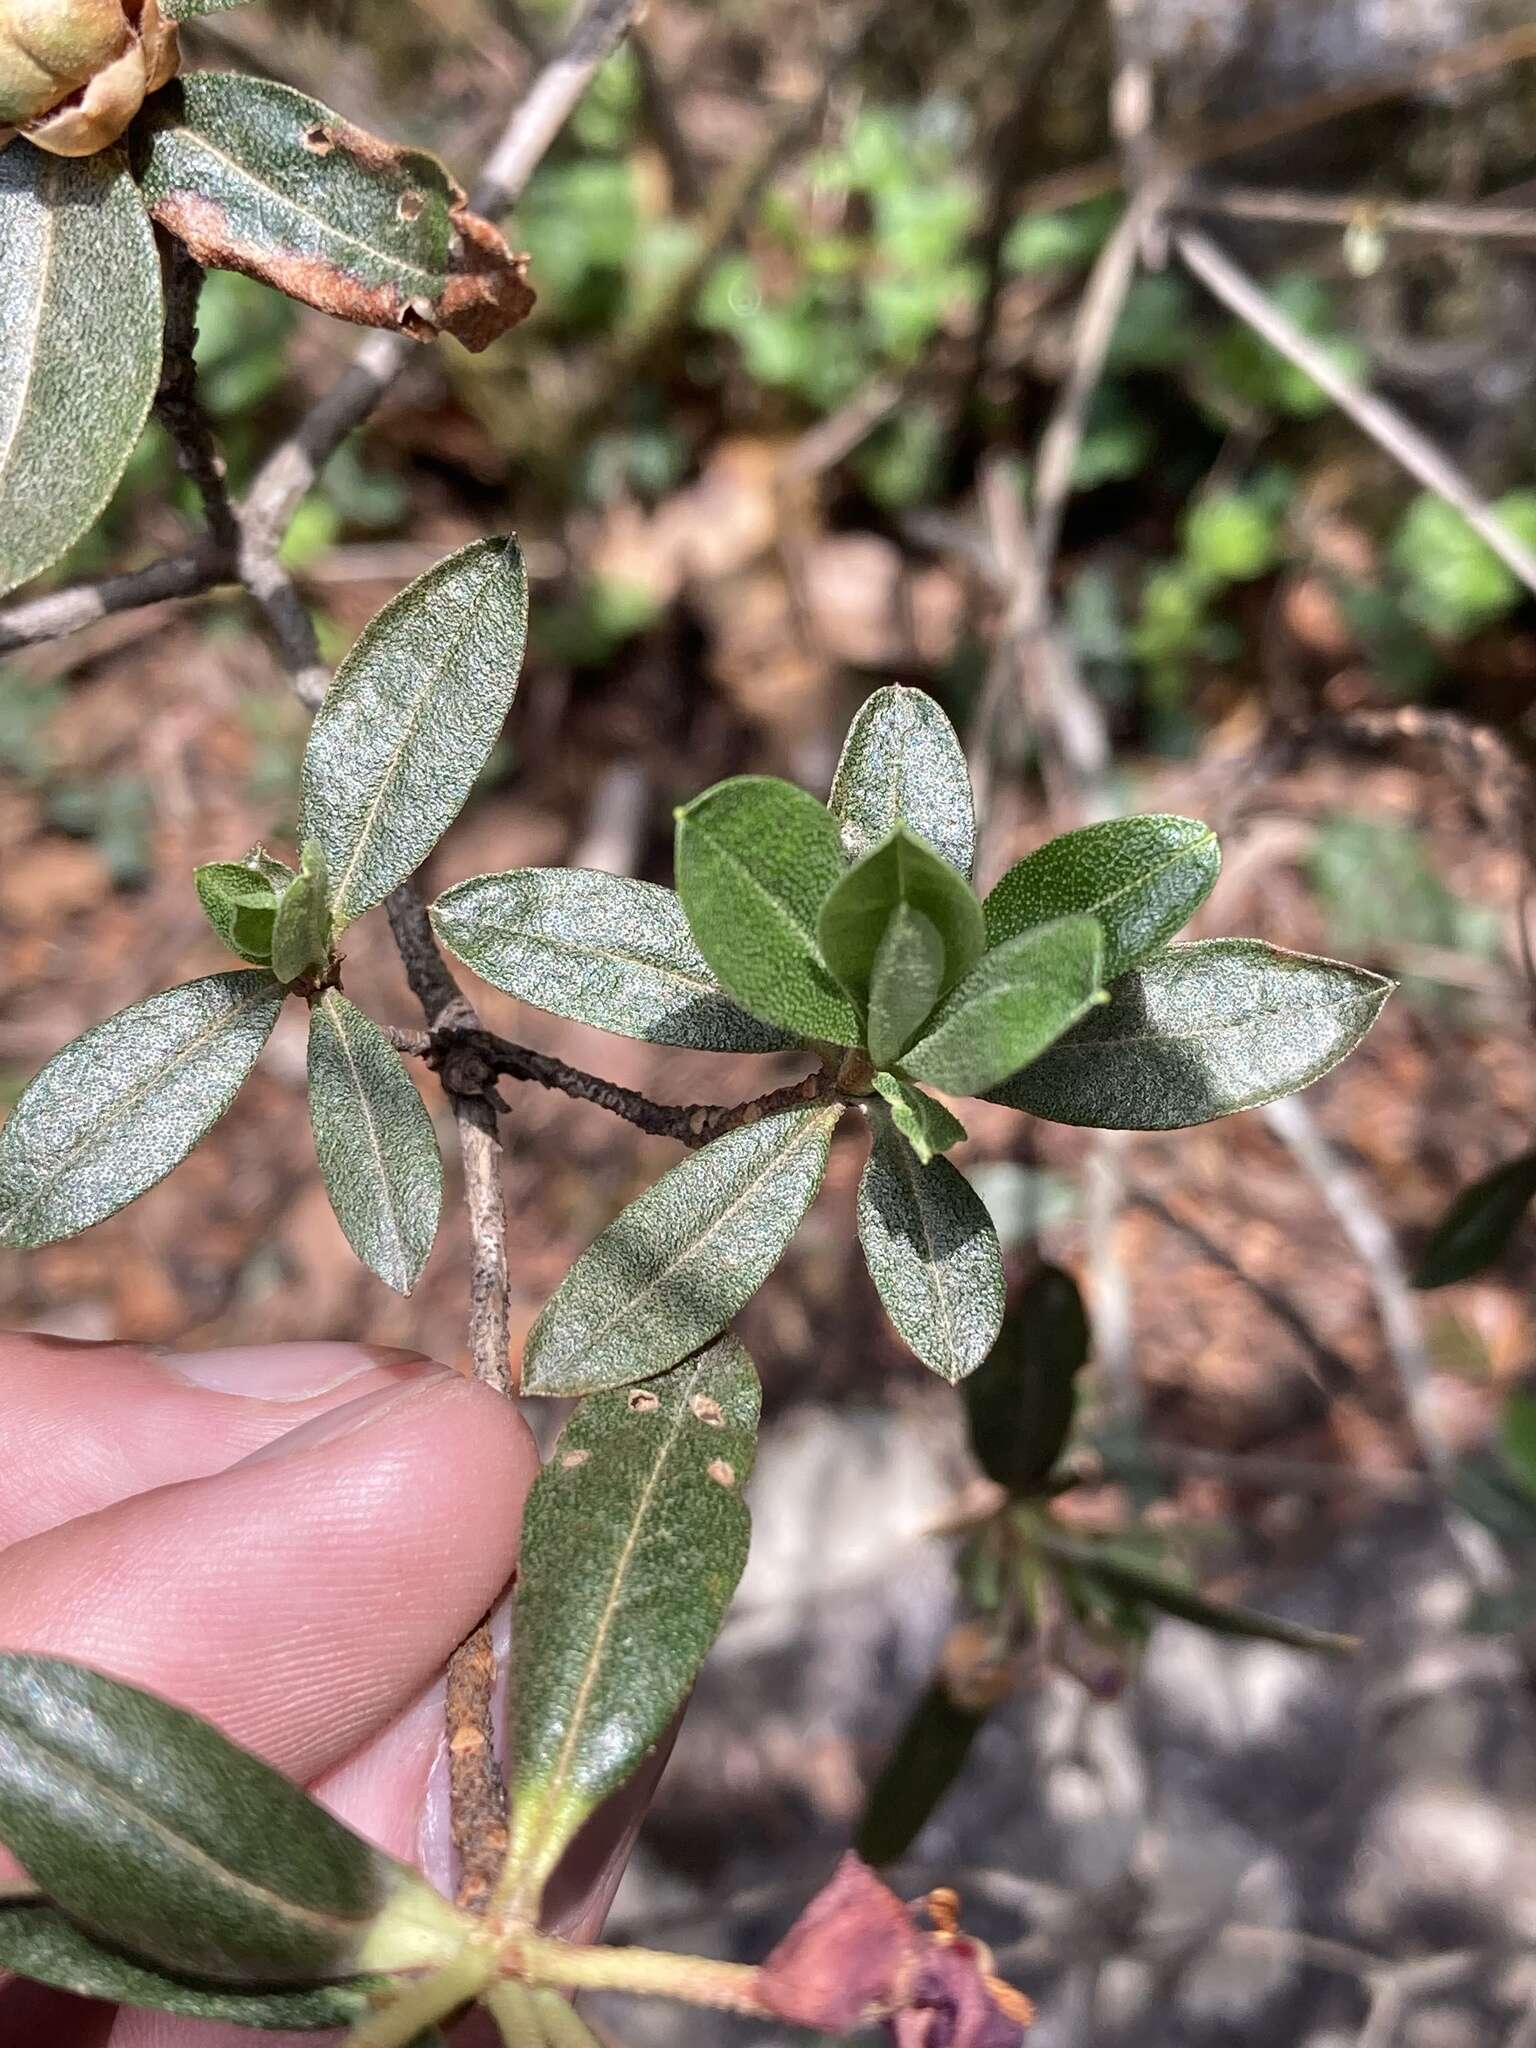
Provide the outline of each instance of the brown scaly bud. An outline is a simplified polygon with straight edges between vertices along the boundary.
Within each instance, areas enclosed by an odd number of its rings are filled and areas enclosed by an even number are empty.
[[[20,134],[46,152],[69,157],[90,155],[117,142],[147,96],[174,76],[180,63],[177,30],[161,13],[160,0],[0,0],[0,149]]]

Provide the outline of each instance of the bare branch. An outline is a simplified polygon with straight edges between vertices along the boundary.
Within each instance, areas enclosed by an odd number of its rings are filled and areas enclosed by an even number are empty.
[[[210,424],[198,398],[195,361],[198,309],[205,273],[181,241],[157,229],[165,292],[165,322],[161,379],[155,400],[155,411],[171,440],[179,468],[199,492],[213,550],[226,561],[239,549],[239,525],[228,491],[225,466]]]
[[[1383,199],[1373,195],[1330,196],[1233,184],[1192,184],[1178,195],[1177,212],[1287,225],[1347,228],[1358,225],[1388,234],[1435,239],[1483,239],[1536,247],[1536,208],[1477,203],[1463,205]]]
[[[1363,387],[1337,364],[1326,348],[1303,332],[1272,298],[1201,230],[1177,228],[1172,243],[1186,265],[1216,297],[1282,355],[1312,378],[1355,423],[1423,485],[1455,509],[1526,588],[1536,592],[1536,555],[1503,524],[1466,475],[1392,404]]]

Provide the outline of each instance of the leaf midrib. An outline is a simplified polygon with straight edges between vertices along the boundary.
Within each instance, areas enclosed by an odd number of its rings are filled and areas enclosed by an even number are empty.
[[[906,1182],[922,1233],[926,1255],[923,1264],[931,1279],[933,1291],[938,1300],[946,1364],[952,1368],[956,1361],[949,1298],[919,1184],[922,1168],[909,1144],[891,1130],[884,1134],[898,1156],[898,1167]]]
[[[1187,1043],[1214,1039],[1226,1033],[1245,1029],[1274,1019],[1319,1014],[1339,1016],[1341,1006],[1323,999],[1312,1002],[1288,1003],[1254,1011],[1208,1026],[1176,1031],[1149,1031],[1113,1036],[1098,1036],[1078,1044],[1052,1043],[1040,1057],[1087,1058],[1097,1052],[1146,1045],[1176,1046]],[[1355,1001],[1364,1002],[1368,999],[1363,993]]]
[[[382,250],[329,221],[258,174],[249,165],[229,155],[208,137],[206,132],[185,121],[161,128],[159,134],[179,134],[228,169],[237,181],[243,180],[280,206],[312,224],[323,240],[340,241],[396,272],[401,283],[420,279],[436,297],[444,281],[444,272],[428,269]],[[180,180],[169,180],[167,191],[191,191],[196,197],[207,198],[197,187]]]
[[[299,1927],[339,1937],[350,1936],[370,1924],[374,1916],[354,1917],[301,1906],[225,1866],[159,1816],[131,1802],[113,1780],[102,1776],[70,1751],[57,1751],[0,1712],[0,1728],[40,1768],[39,1776],[58,1778],[61,1763],[89,1793],[129,1822],[145,1829],[202,1872],[209,1873],[255,1905],[269,1909]]]
[[[28,415],[28,398],[37,373],[50,282],[60,234],[58,223],[60,211],[51,202],[52,187],[62,175],[59,159],[45,159],[43,179],[39,181],[38,196],[43,212],[43,241],[36,296],[36,306],[15,413],[0,451],[0,476],[4,475]]]
[[[720,998],[726,993],[707,970],[704,979],[692,974],[684,967],[647,958],[636,949],[588,942],[576,942],[526,927],[512,928],[509,943],[540,946],[581,959],[588,958],[610,961],[618,965],[643,968],[663,978],[670,978],[698,995]]]
[[[351,858],[341,872],[334,887],[332,906],[338,919],[347,919],[356,914],[348,908],[347,893],[369,847],[380,809],[399,776],[400,765],[431,698],[435,695],[448,669],[472,631],[475,616],[505,562],[506,549],[486,559],[487,574],[468,602],[462,626],[417,694],[403,725],[398,743],[386,759],[376,793],[360,825]]]
[[[704,836],[719,857],[730,865],[769,909],[778,923],[796,943],[796,951],[809,967],[829,985],[815,988],[815,993],[833,1012],[846,1008],[848,1017],[839,1019],[840,1024],[851,1023],[855,1032],[859,1029],[856,1015],[836,986],[834,978],[822,959],[813,931],[803,924],[787,901],[770,890],[732,848],[718,836],[710,840],[707,829]]]
[[[393,1236],[402,1277],[409,1277],[410,1259],[370,1101],[344,1027],[345,1020],[335,1013],[336,997],[328,992],[320,1008],[334,1032],[355,1093],[376,1165],[382,1204]]]
[[[191,1039],[179,1046],[128,1093],[117,1098],[107,1113],[90,1125],[56,1163],[50,1176],[39,1183],[33,1195],[22,1205],[0,1214],[0,1234],[18,1219],[25,1218],[51,1193],[63,1176],[71,1169],[84,1149],[117,1126],[123,1115],[138,1107],[146,1095],[174,1069],[233,1028],[259,1003],[269,1003],[281,990],[274,980],[268,988],[255,990],[233,1009],[226,1011]]]
[[[593,1632],[588,1657],[570,1711],[565,1736],[547,1777],[542,1781],[533,1827],[535,1843],[539,1834],[548,1829],[563,1800],[571,1769],[584,1729],[587,1708],[597,1684],[605,1652],[623,1596],[630,1565],[638,1547],[641,1529],[689,1413],[686,1390],[680,1390],[666,1433],[635,1506],[604,1605]],[[698,1369],[689,1378],[688,1389],[698,1381]]]
[[[583,1341],[575,1356],[577,1360],[589,1357],[622,1323],[633,1318],[644,1306],[681,1268],[696,1258],[760,1188],[762,1181],[791,1162],[801,1146],[820,1134],[820,1126],[832,1124],[841,1113],[841,1104],[832,1109],[782,1112],[787,1116],[807,1118],[801,1130],[791,1133],[784,1144],[775,1150],[724,1210],[653,1276],[643,1292],[629,1296],[621,1307]],[[749,1128],[762,1130],[762,1123]]]

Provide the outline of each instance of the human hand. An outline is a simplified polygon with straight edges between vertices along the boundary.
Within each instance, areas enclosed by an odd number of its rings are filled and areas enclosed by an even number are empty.
[[[0,1647],[64,1655],[160,1694],[197,1713],[298,1781],[363,1835],[451,1890],[442,1697],[446,1658],[504,1591],[515,1566],[523,1503],[538,1467],[530,1431],[511,1405],[445,1368],[408,1354],[315,1342],[181,1356],[15,1335],[0,1338]],[[0,1977],[0,2040],[73,2048],[205,2048],[331,2041],[333,2036],[263,2034],[115,2009]],[[560,1917],[572,1929],[595,1934],[617,1880],[627,1842],[610,1840]],[[20,1874],[0,1849],[0,1880]],[[469,2022],[454,2043],[478,2042]]]

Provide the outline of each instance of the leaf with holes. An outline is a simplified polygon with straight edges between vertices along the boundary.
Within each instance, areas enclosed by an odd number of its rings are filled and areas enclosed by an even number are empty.
[[[695,943],[675,892],[642,881],[587,870],[527,869],[473,878],[446,892],[432,907],[432,922],[442,943],[481,978],[534,1007],[611,1032],[654,1043],[711,1051],[763,1052],[787,1048],[798,1041],[751,1016],[725,995]]]
[[[839,1102],[780,1112],[719,1136],[666,1173],[607,1227],[561,1282],[529,1333],[524,1360],[525,1391],[542,1395],[594,1392],[649,1376],[671,1366],[717,1335],[767,1278],[791,1240],[824,1177],[833,1130],[844,1111]]]
[[[696,944],[724,987],[753,1014],[796,1034],[850,1046],[861,1041],[862,1025],[857,1011],[830,972],[818,945],[817,925],[822,905],[846,870],[836,827],[824,808],[802,789],[774,777],[743,776],[715,785],[677,813],[675,879]]]
[[[873,1077],[873,1086],[890,1107],[892,1120],[897,1130],[905,1137],[924,1164],[967,1137],[965,1127],[946,1107],[915,1086],[889,1073],[881,1072]]]
[[[19,138],[0,152],[0,595],[51,567],[93,524],[115,491],[145,425],[159,380],[163,316],[160,271],[152,230],[140,198],[116,151],[76,159],[43,153]]]
[[[977,1096],[1040,1055],[1100,1000],[1102,938],[1095,920],[1081,916],[1062,919],[993,948],[964,982],[953,991],[930,1020],[924,1036],[900,1060],[901,1073],[952,1094]]]
[[[1501,1256],[1513,1238],[1536,1195],[1536,1151],[1510,1160],[1460,1191],[1423,1248],[1413,1274],[1414,1287],[1427,1290],[1459,1282],[1485,1270]]]
[[[318,102],[269,79],[204,71],[185,76],[151,99],[136,133],[135,171],[155,222],[182,241],[203,266],[241,271],[337,318],[429,339],[446,332],[478,351],[526,316],[534,303],[522,265],[494,226],[468,210],[465,195],[434,156],[389,144],[351,124]]]
[[[284,994],[270,974],[253,970],[216,975],[165,991],[119,1013],[60,1050],[27,1087],[0,1135],[0,1244],[32,1248],[75,1235],[135,1200],[179,1163],[227,1108],[273,1030]]]
[[[270,877],[253,865],[237,863],[212,863],[199,866],[194,873],[195,888],[210,926],[229,949],[252,965],[270,965],[278,896]]]
[[[332,1208],[355,1254],[396,1292],[410,1294],[434,1242],[441,1204],[442,1165],[431,1119],[398,1054],[375,1023],[339,993],[331,989],[311,1009],[308,1054],[309,1108],[316,1149]]]
[[[1115,1601],[1146,1605],[1221,1636],[1266,1641],[1320,1654],[1350,1655],[1359,1647],[1356,1638],[1295,1623],[1208,1597],[1183,1580],[1157,1568],[1135,1553],[1110,1544],[1082,1541],[1042,1528],[1032,1530],[1033,1541],[1045,1556],[1096,1583]]]
[[[59,1990],[135,2008],[265,2030],[315,2032],[347,2026],[370,2012],[371,1993],[387,1987],[389,1979],[377,1977],[298,1989],[229,1989],[166,1973],[92,1939],[53,1906],[32,1904],[0,1907],[0,1968]]]
[[[1107,1005],[1095,1011],[1033,1065],[993,1092],[992,1099],[1056,1122],[1103,1129],[1172,1129],[1195,1125],[1292,1094],[1324,1075],[1362,1041],[1395,985],[1365,970],[1323,958],[1287,952],[1255,940],[1221,939],[1180,944],[1152,957],[1117,982]]]
[[[527,586],[522,554],[515,541],[486,540],[454,553],[410,585],[373,619],[337,672],[312,726],[303,765],[303,839],[319,841],[328,862],[332,909],[338,931],[412,874],[459,812],[499,735],[516,691],[526,638]]]
[[[577,1408],[529,1495],[524,1514],[514,1626],[517,1647],[510,1718],[515,1763],[511,1786],[510,1891],[515,1905],[532,1912],[554,1863],[589,1813],[631,1775],[684,1699],[719,1627],[747,1557],[749,1520],[741,1494],[753,1464],[761,1392],[751,1361],[736,1340],[726,1336],[645,1386],[592,1396]]]
[[[1076,1408],[1076,1378],[1089,1356],[1090,1332],[1085,1309],[1075,1281],[1063,1269],[1046,1264],[1036,1271],[1015,1308],[1009,1311],[993,1352],[965,1386],[970,1437],[978,1462],[989,1477],[1015,1497],[1027,1497],[1045,1487],[1067,1442]]]
[[[868,1007],[872,980],[893,915],[902,906],[918,913],[940,937],[942,964],[937,995],[942,996],[972,970],[987,948],[981,905],[965,880],[907,827],[899,825],[892,834],[839,879],[820,908],[817,931],[821,956],[858,1004]],[[883,1005],[889,1006],[891,991],[882,990]],[[883,981],[890,976],[891,966],[883,962]],[[899,1035],[900,1023],[888,1035]]]
[[[287,986],[307,978],[323,978],[330,963],[332,927],[325,853],[318,841],[310,840],[303,845],[300,872],[277,901],[272,934],[271,963],[275,976]]]
[[[984,1206],[962,1174],[944,1158],[923,1164],[882,1112],[874,1119],[873,1144],[858,1192],[858,1231],[870,1273],[893,1325],[922,1362],[953,1384],[975,1370],[995,1343],[1002,1323],[1006,1291],[1000,1244]]]
[[[976,836],[973,798],[963,751],[948,717],[933,699],[919,690],[891,685],[872,694],[851,724],[834,779],[828,807],[840,823],[844,848],[856,860],[873,850],[899,825],[905,825],[931,845],[966,878],[971,874]]]
[[[1220,849],[1214,833],[1202,822],[1174,815],[1149,815],[1096,824],[1059,836],[1010,868],[983,903],[989,945],[996,946],[1023,932],[1071,914],[1091,914],[1105,935],[1104,981],[1110,983],[1181,930],[1212,891],[1220,870]]]
[[[49,1657],[0,1654],[0,1836],[50,1902],[90,1935],[164,1970],[247,1987],[274,1984],[298,1988],[358,1974],[405,1969],[453,1958],[463,1947],[467,1920],[408,1869],[373,1849],[273,1769],[191,1714],[76,1664]]]

